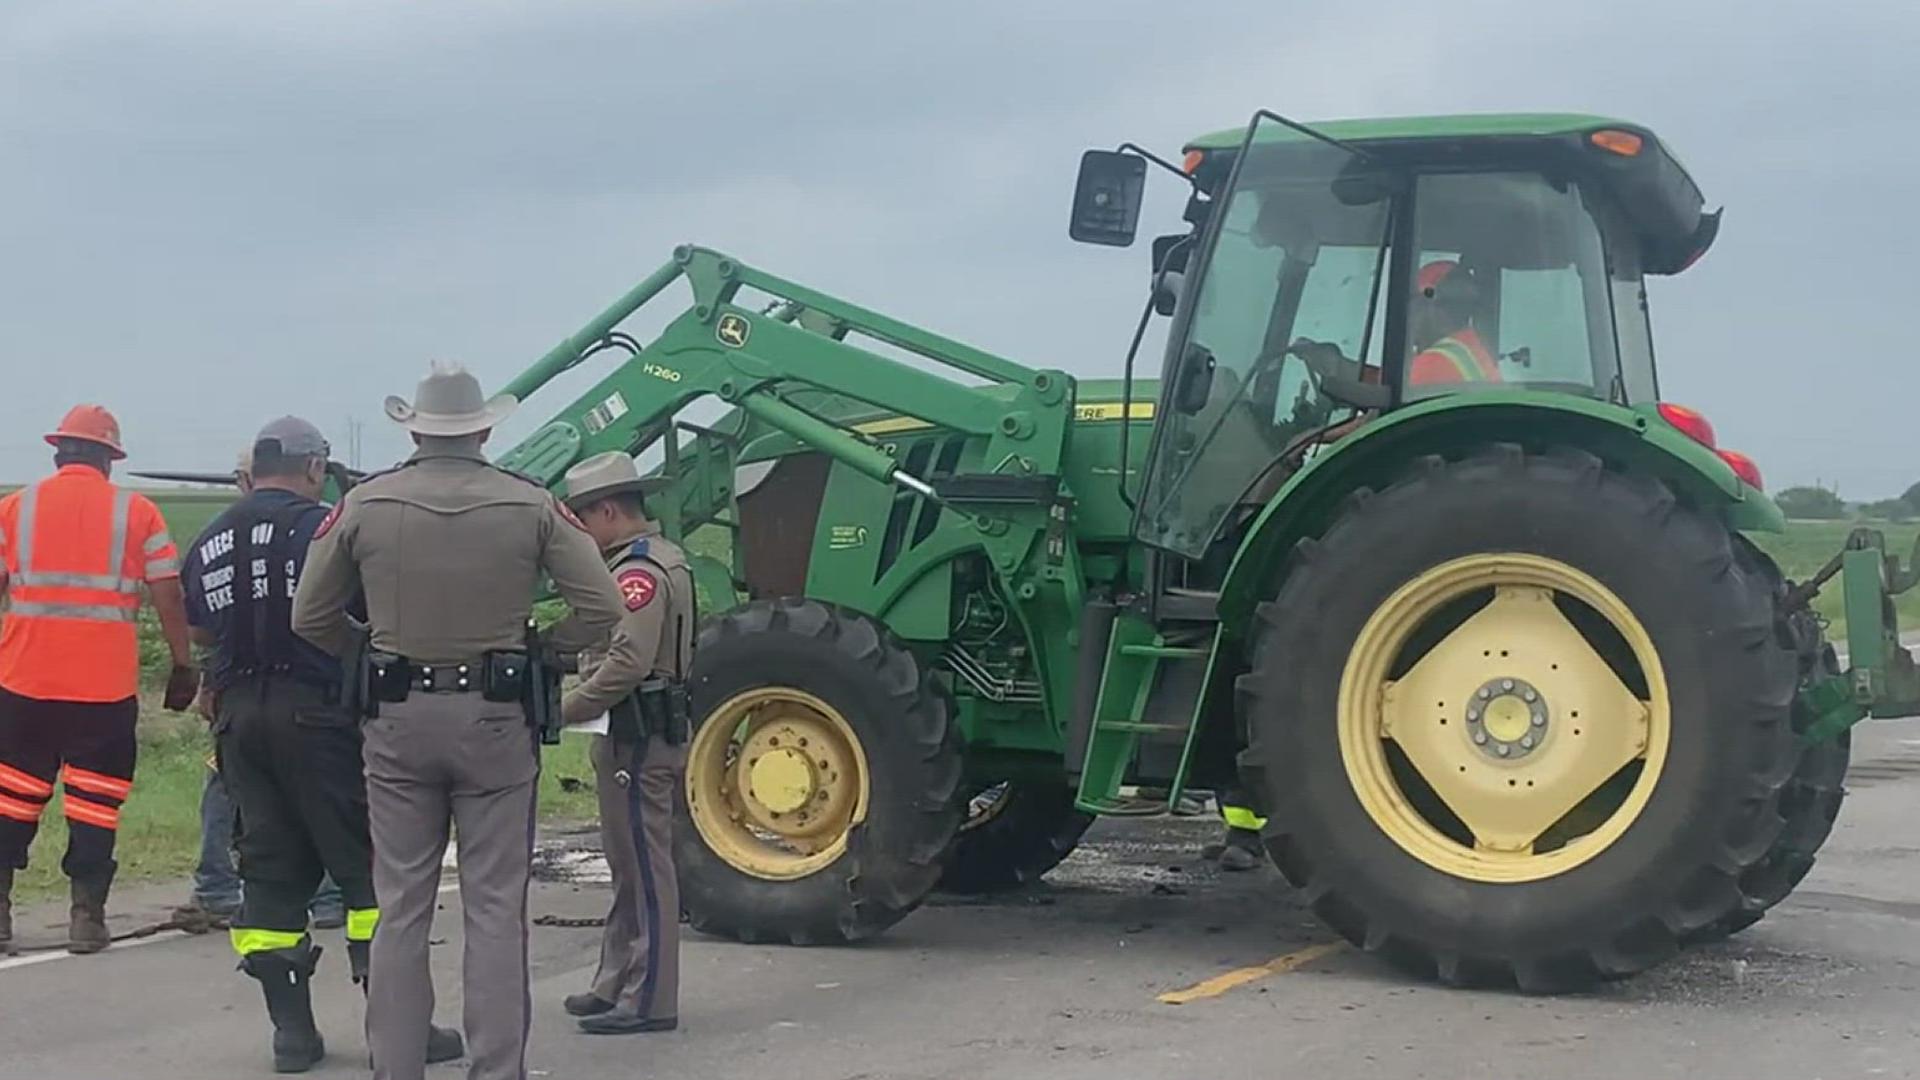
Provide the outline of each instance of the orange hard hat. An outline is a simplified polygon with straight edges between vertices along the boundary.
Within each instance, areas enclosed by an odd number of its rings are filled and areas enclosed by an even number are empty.
[[[1417,274],[1416,285],[1418,291],[1430,295],[1459,265],[1457,261],[1449,259],[1440,259],[1428,263],[1421,267]]]
[[[123,459],[126,455],[121,443],[120,427],[114,416],[102,405],[82,404],[74,407],[64,416],[58,428],[45,436],[46,442],[57,446],[60,440],[75,439],[94,443],[106,447],[114,459]]]

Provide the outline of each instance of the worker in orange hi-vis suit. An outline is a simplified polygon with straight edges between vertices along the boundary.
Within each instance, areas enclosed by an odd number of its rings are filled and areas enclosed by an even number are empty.
[[[110,944],[104,905],[117,865],[113,856],[120,809],[131,791],[135,765],[138,669],[137,618],[144,584],[162,625],[173,662],[165,706],[178,712],[191,704],[197,689],[175,546],[154,503],[109,481],[113,461],[123,458],[118,423],[97,404],[74,407],[46,441],[55,447],[56,474],[0,499],[0,701],[0,955],[12,950],[10,895],[15,871],[24,867],[40,817],[59,782],[70,832],[63,869],[73,886],[69,952],[96,953]]]

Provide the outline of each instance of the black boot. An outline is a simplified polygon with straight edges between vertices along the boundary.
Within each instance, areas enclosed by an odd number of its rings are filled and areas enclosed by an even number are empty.
[[[240,969],[261,983],[269,1015],[274,1027],[272,1043],[275,1071],[279,1073],[300,1073],[308,1071],[325,1057],[324,1042],[315,1025],[311,1007],[310,980],[322,951],[317,945],[307,942],[297,947],[249,954],[241,962]]]
[[[433,1064],[456,1060],[464,1055],[465,1050],[463,1037],[459,1031],[430,1024],[427,1038],[426,1063]],[[363,989],[363,994],[368,990],[370,967],[370,941],[349,941],[347,946],[353,981]],[[373,1066],[369,1055],[369,1068]]]
[[[107,928],[105,907],[115,868],[111,865],[104,870],[71,879],[70,930],[68,952],[78,955],[92,954],[105,950],[111,943],[111,936]]]
[[[12,866],[0,866],[0,958],[12,954],[12,930],[11,893],[15,871]]]
[[[615,1005],[591,992],[568,995],[563,1001],[563,1009],[568,1015],[579,1018],[601,1015],[611,1011]]]

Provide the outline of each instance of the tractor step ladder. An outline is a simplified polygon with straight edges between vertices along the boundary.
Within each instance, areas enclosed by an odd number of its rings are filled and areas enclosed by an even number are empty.
[[[1079,809],[1107,815],[1153,815],[1169,811],[1179,800],[1198,727],[1196,720],[1206,696],[1205,677],[1211,668],[1212,647],[1170,643],[1144,619],[1122,614],[1114,623],[1076,798]],[[1181,746],[1179,763],[1166,799],[1126,798],[1119,793],[1144,739],[1158,736],[1168,742],[1178,736]]]

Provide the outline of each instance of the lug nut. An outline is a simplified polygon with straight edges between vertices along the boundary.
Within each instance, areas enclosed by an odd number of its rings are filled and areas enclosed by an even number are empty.
[[[1480,718],[1479,711],[1470,709],[1467,713],[1467,719],[1471,722],[1477,722]]]
[[[1479,698],[1483,700],[1489,699],[1491,695],[1491,691],[1483,687],[1478,693]]]
[[[1522,737],[1519,744],[1524,748],[1532,748],[1535,742],[1530,734]]]
[[[1544,726],[1546,722],[1546,715],[1542,712],[1535,712],[1532,717],[1532,725],[1537,727]]]
[[[1528,703],[1532,703],[1537,700],[1537,696],[1535,692],[1531,690],[1527,690],[1523,696],[1524,700]]]
[[[1481,745],[1485,745],[1488,738],[1485,732],[1475,732],[1473,737],[1476,744]]]
[[[1502,680],[1502,690],[1513,690],[1515,683],[1510,679]]]
[[[1502,744],[1496,747],[1497,754],[1502,757],[1507,757],[1510,753],[1510,749],[1506,744]]]

